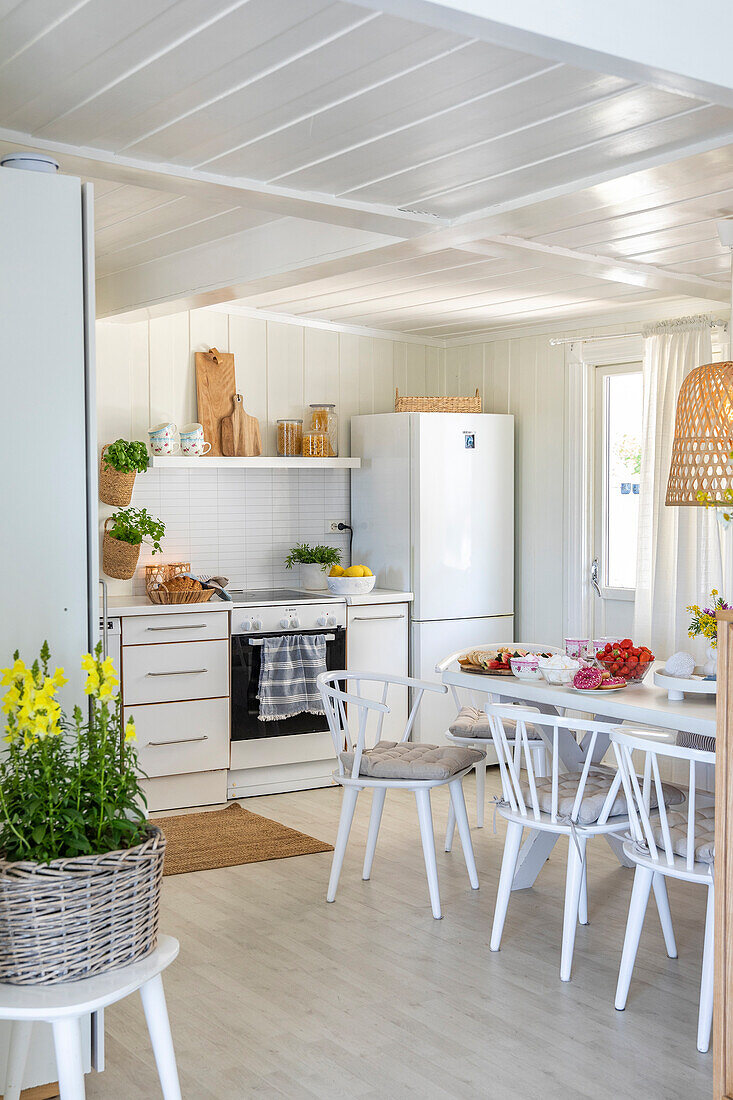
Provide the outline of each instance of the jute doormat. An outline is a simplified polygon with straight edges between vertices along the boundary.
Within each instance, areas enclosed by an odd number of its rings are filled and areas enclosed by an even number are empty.
[[[200,812],[162,818],[153,818],[152,822],[163,830],[167,840],[163,875],[169,875],[239,865],[294,856],[332,851],[334,847],[273,820],[248,811],[235,802],[223,810]]]

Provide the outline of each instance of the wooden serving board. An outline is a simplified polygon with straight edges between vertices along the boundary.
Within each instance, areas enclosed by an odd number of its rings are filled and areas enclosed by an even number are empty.
[[[487,675],[498,676],[513,676],[513,672],[509,669],[505,671],[503,670],[487,669],[459,659],[459,663],[463,671]]]
[[[221,420],[233,412],[233,402],[236,391],[234,356],[230,353],[221,353],[215,347],[206,352],[197,352],[195,356],[198,420],[203,426],[205,440],[211,443],[211,449],[208,453],[212,456],[220,456],[224,453],[221,446]]]
[[[258,419],[244,411],[242,394],[234,393],[234,407],[232,413],[221,420],[221,447],[223,455],[248,457],[261,455],[262,451],[261,437]]]

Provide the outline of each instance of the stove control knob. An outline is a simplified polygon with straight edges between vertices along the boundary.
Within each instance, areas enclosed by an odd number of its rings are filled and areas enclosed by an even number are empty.
[[[299,617],[296,614],[291,620],[291,626],[295,628],[297,628],[301,625]]]
[[[325,614],[323,614],[318,617],[317,621],[317,625],[324,627],[328,625],[328,616]]]
[[[240,629],[244,632],[248,632],[252,630],[253,624],[251,619],[244,619],[240,625]]]
[[[326,625],[330,627],[336,627],[336,620],[334,616],[330,615],[327,618]]]
[[[254,630],[258,631],[263,629],[263,622],[261,618],[255,618],[252,625]]]
[[[281,628],[286,628],[290,625],[290,621],[288,617],[284,617],[280,619],[280,623],[279,624]]]

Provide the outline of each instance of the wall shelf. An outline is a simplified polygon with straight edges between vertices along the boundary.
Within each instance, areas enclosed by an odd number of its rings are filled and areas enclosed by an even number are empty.
[[[327,458],[277,457],[264,456],[252,457],[237,457],[179,456],[151,456],[149,464],[151,468],[227,468],[274,469],[352,469],[361,467],[361,461],[359,457]]]

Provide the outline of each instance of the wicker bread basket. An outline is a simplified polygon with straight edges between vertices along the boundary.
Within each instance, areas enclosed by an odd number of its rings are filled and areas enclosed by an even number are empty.
[[[47,985],[81,979],[131,963],[153,951],[157,941],[160,890],[166,838],[158,827],[149,826],[146,841],[132,848],[102,854],[53,860],[46,864],[0,861],[0,982],[22,985]]]
[[[107,526],[111,521],[112,517],[107,517],[104,523],[103,544],[102,548],[103,554],[102,568],[106,575],[113,578],[127,580],[133,577],[137,568],[141,548],[140,544],[135,545],[112,537],[107,530]]]
[[[153,603],[162,605],[167,604],[190,604],[206,602],[214,595],[215,588],[174,591],[168,591],[164,584],[158,588],[148,591],[148,597]]]
[[[125,507],[131,503],[133,489],[136,477],[136,471],[117,471],[106,465],[104,458],[108,443],[102,449],[100,456],[99,479],[99,497],[102,502],[112,506]]]
[[[397,388],[395,394],[395,412],[471,412],[480,413],[482,409],[480,393],[477,387],[474,396],[401,396]]]

